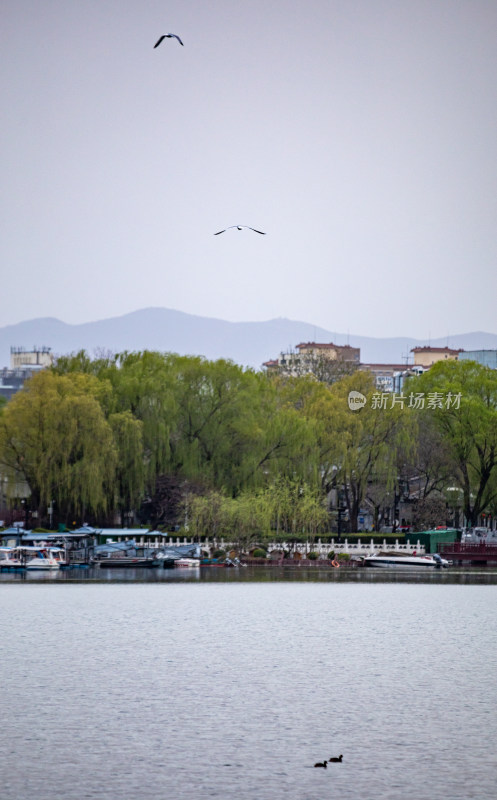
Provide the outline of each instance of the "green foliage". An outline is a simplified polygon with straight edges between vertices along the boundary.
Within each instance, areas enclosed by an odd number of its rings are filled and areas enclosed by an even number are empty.
[[[232,536],[235,531],[240,548],[246,548],[252,540],[260,541],[284,533],[298,533],[311,538],[327,526],[328,516],[324,502],[318,491],[295,479],[281,477],[266,488],[243,490],[235,499],[217,491],[212,491],[202,496],[191,497],[189,501],[189,524],[195,536]]]
[[[97,511],[106,509],[113,494],[116,452],[111,429],[106,420],[100,402],[107,392],[107,387],[99,383],[94,377],[77,373],[61,376],[45,370],[30,379],[23,390],[13,397],[0,419],[0,464],[12,483],[21,480],[25,481],[31,493],[31,507],[47,506],[53,498],[64,513],[83,513],[85,509]]]
[[[434,407],[421,409],[417,412],[419,417],[430,414],[447,447],[454,466],[454,479],[463,491],[463,507],[465,515],[472,525],[476,524],[480,513],[495,504],[497,497],[497,372],[470,361],[448,361],[436,363],[426,374],[409,381],[408,390],[431,397]]]
[[[145,467],[144,462],[143,431],[143,423],[133,417],[130,411],[123,411],[109,415],[108,420],[112,432],[117,453],[115,478],[116,484],[116,503],[123,511],[135,508],[139,503],[143,492]]]
[[[267,554],[265,550],[258,548],[257,548],[253,551],[252,556],[255,558],[266,558]]]
[[[372,406],[372,397],[376,392],[369,375],[365,376],[363,384],[359,389],[367,398],[367,404],[359,411],[348,411],[347,397],[350,391],[356,389],[359,373],[351,378],[347,378],[332,387],[332,391],[341,402],[342,410],[346,408],[342,426],[342,448],[337,459],[337,470],[339,479],[342,484],[350,521],[350,530],[357,530],[357,518],[368,487],[372,481],[381,482],[387,489],[393,485],[397,472],[397,462],[396,455],[400,445],[407,449],[412,438],[412,416],[400,407],[378,409]]]
[[[350,530],[357,530],[357,515],[365,498],[377,510],[393,500],[401,469],[412,462],[412,474],[427,475],[425,494],[446,489],[457,464],[457,480],[473,513],[497,503],[497,483],[495,471],[495,377],[479,368],[445,365],[435,367],[420,380],[440,391],[461,385],[467,398],[464,415],[433,413],[433,428],[423,427],[421,415],[406,408],[376,409],[370,406],[375,389],[372,377],[362,370],[325,384],[311,376],[270,378],[222,359],[217,361],[150,351],[100,355],[93,360],[84,351],[58,359],[54,368],[34,377],[0,412],[0,470],[9,476],[11,486],[25,480],[31,493],[30,507],[43,513],[50,500],[54,500],[59,520],[72,520],[86,512],[99,516],[141,511],[140,519],[170,526],[187,523],[186,536],[236,537],[241,550],[273,536],[307,541],[330,532],[330,514],[327,504],[338,491],[347,508]],[[369,401],[360,412],[350,412],[347,399],[350,390],[362,391]],[[427,456],[443,453],[436,464]]]
[[[311,560],[317,560],[319,557],[319,553],[315,551],[311,551],[307,554],[307,558]]]

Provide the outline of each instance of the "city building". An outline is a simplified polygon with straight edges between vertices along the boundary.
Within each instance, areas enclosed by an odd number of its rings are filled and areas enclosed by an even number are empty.
[[[436,363],[443,360],[457,360],[460,354],[465,351],[462,349],[454,349],[447,347],[418,346],[411,349],[411,351],[414,355],[414,365],[428,368],[432,366]]]
[[[292,375],[311,373],[315,371],[316,365],[330,363],[342,364],[350,366],[359,366],[360,360],[360,348],[355,348],[348,345],[339,346],[333,343],[324,343],[308,342],[298,344],[293,352],[280,353],[279,357],[268,361],[263,364],[267,371],[280,371]]]
[[[52,365],[53,361],[53,357],[49,347],[34,348],[30,350],[20,347],[11,347],[10,354],[10,368],[6,367],[0,370],[0,396],[8,400],[17,392],[21,389],[27,379],[37,372]]]
[[[494,369],[497,369],[497,350],[487,349],[489,350],[484,350],[464,351],[460,353],[459,358],[460,361],[474,361],[481,365]]]
[[[376,389],[381,392],[391,392],[402,393],[406,378],[422,374],[425,371],[423,367],[403,364],[361,364],[360,369],[371,373],[375,380]]]

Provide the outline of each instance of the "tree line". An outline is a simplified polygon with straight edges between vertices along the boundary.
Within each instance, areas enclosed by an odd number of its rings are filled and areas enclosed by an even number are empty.
[[[267,536],[273,533],[311,535],[329,531],[342,510],[348,531],[357,531],[360,511],[366,502],[378,524],[383,510],[415,486],[418,520],[421,528],[445,515],[446,505],[458,506],[469,524],[476,524],[482,513],[495,514],[497,494],[497,372],[468,361],[438,363],[422,376],[407,380],[403,398],[380,395],[369,372],[359,370],[329,382],[308,374],[295,376],[269,375],[240,367],[232,362],[148,351],[91,357],[84,351],[57,359],[56,365],[33,376],[0,411],[0,471],[6,479],[13,504],[21,482],[27,486],[29,507],[46,523],[48,507],[53,504],[55,521],[68,523],[76,519],[111,525],[116,517],[168,528],[186,524],[195,535],[238,531],[241,536]],[[360,410],[350,410],[348,400],[351,391],[362,393],[366,401]],[[435,399],[428,408],[415,400],[428,395]]]

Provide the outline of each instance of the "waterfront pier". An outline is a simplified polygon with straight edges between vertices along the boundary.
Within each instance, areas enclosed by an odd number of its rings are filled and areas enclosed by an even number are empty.
[[[472,563],[476,564],[489,563],[497,563],[497,545],[493,544],[486,544],[485,542],[473,543],[454,542],[440,545],[440,554],[445,558],[451,560],[455,563],[464,564]]]

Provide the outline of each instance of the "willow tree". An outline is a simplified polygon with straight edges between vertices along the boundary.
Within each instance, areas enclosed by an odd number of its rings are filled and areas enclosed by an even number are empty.
[[[338,402],[335,411],[332,435],[335,441],[334,454],[337,486],[340,486],[349,516],[349,524],[351,531],[357,530],[358,516],[369,484],[373,481],[383,483],[388,488],[393,486],[397,478],[398,448],[402,447],[406,452],[413,446],[414,438],[413,420],[408,408],[394,395],[378,394],[371,376],[359,370],[354,376],[345,378],[333,385],[329,390]],[[348,403],[351,392],[358,392],[364,396],[365,402],[361,410],[351,410]]]
[[[270,534],[270,524],[269,509],[264,500],[263,491],[254,489],[247,489],[234,498],[229,498],[225,503],[225,526],[231,539],[239,551],[246,551],[255,544],[264,542]]]
[[[142,423],[142,433],[145,480],[151,489],[157,475],[167,470],[170,463],[170,447],[176,431],[178,410],[174,369],[175,356],[167,353],[145,351],[131,353],[125,352],[116,356],[114,364],[107,365],[101,374],[111,382],[113,389],[113,411],[117,413],[122,412],[129,412]]]
[[[211,362],[199,357],[177,357],[174,364],[175,390],[178,409],[177,426],[171,444],[172,471],[179,471],[190,477],[196,478],[201,475],[212,481],[213,485],[219,486],[230,482],[229,471],[238,462],[243,445],[238,424],[247,398],[246,388],[251,379],[240,367],[228,361],[220,360]]]
[[[204,495],[191,498],[189,506],[189,526],[196,537],[208,536],[216,539],[224,538],[239,550],[246,550],[251,543],[263,541],[267,536],[269,528],[269,521],[266,514],[267,510],[258,491],[250,490],[243,492],[235,498],[230,497],[223,493],[214,490]]]
[[[176,361],[178,423],[175,439],[171,444],[172,469],[193,478],[201,475],[214,486],[235,495],[247,488],[263,485],[268,482],[268,476],[276,471],[290,469],[290,462],[300,441],[304,441],[303,422],[294,411],[281,402],[274,385],[264,376],[224,360],[209,362],[199,358],[183,358]]]
[[[59,376],[47,370],[32,377],[8,404],[0,418],[0,465],[12,481],[24,480],[30,491],[32,508],[37,509],[40,517],[45,506],[55,501],[61,518],[77,513],[84,515],[85,511],[105,511],[114,491],[116,452],[112,430],[105,418],[101,403],[102,397],[107,394],[109,388],[92,376],[80,374]]]
[[[112,414],[127,413],[140,422],[143,453],[144,480],[153,486],[156,476],[168,468],[170,456],[170,443],[175,435],[177,414],[175,364],[177,357],[169,353],[150,351],[109,354],[93,359],[84,351],[58,359],[54,371],[62,376],[82,373],[95,376],[102,383],[112,388],[107,403],[103,406],[108,418]]]
[[[188,524],[189,529],[195,538],[200,538],[204,536],[215,537],[222,535],[225,529],[226,521],[226,506],[227,498],[221,493],[215,490],[211,490],[201,495],[189,495],[185,500],[185,514]]]
[[[328,522],[328,515],[326,510],[323,496],[317,487],[311,486],[297,477],[281,476],[260,494],[260,505],[266,509],[265,515],[270,521],[271,531],[277,534],[290,534],[296,536],[314,536],[321,530],[326,529]]]
[[[419,398],[417,413],[421,421],[426,416],[431,416],[441,434],[455,465],[455,478],[463,493],[463,511],[470,525],[477,525],[480,514],[494,508],[497,501],[497,371],[470,361],[449,361],[436,363],[427,373],[408,382],[407,392],[412,392],[414,398]]]
[[[306,467],[305,480],[320,486],[325,497],[336,486],[337,466],[342,450],[342,437],[345,424],[345,411],[342,400],[330,387],[310,376],[287,380],[284,389],[287,400],[306,424],[306,451],[301,455]]]
[[[143,423],[133,417],[130,410],[109,415],[108,419],[112,432],[117,455],[116,463],[115,502],[123,517],[127,511],[130,512],[140,505],[143,496],[144,482],[143,433]]]
[[[233,498],[214,490],[203,496],[192,497],[189,503],[189,524],[196,537],[205,535],[227,538],[240,549],[246,549],[251,543],[269,541],[275,534],[292,535],[298,537],[313,537],[321,530],[327,529],[328,516],[320,492],[296,478],[282,477],[264,488],[246,489]]]

